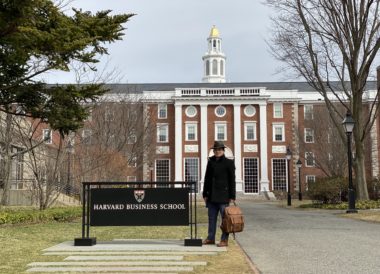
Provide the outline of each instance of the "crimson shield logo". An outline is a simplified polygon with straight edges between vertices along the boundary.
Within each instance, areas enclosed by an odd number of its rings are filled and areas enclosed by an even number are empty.
[[[143,190],[134,190],[134,196],[137,202],[140,203],[142,202],[145,196],[145,191]]]

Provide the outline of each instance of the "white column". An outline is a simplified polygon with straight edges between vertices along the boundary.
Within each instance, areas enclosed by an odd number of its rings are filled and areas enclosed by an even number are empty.
[[[175,124],[174,122],[175,130],[175,181],[183,181],[182,172],[182,144],[183,140],[182,135],[182,105],[180,105],[176,103],[175,106]]]
[[[261,170],[260,191],[269,191],[268,169],[267,165],[268,163],[267,154],[268,156],[267,139],[267,102],[263,102],[259,104],[260,112],[260,162]]]
[[[233,105],[234,109],[234,149],[235,165],[236,169],[235,173],[236,177],[236,190],[239,191],[243,191],[242,180],[241,157],[241,104],[235,104]]]
[[[201,157],[200,161],[201,165],[201,179],[200,177],[201,182],[202,182],[200,191],[202,191],[203,187],[204,177],[205,175],[208,158],[208,154],[209,150],[208,145],[208,135],[207,108],[208,104],[200,104],[200,117],[201,121],[200,126],[200,131],[201,135],[200,140],[200,145]]]

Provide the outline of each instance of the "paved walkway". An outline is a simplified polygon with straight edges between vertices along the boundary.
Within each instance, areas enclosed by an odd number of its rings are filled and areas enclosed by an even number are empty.
[[[244,250],[261,272],[265,274],[274,273],[288,274],[329,273],[337,273],[341,274],[350,273],[360,274],[373,273],[380,273],[380,224],[358,221],[340,217],[333,213],[324,211],[297,210],[277,207],[274,202],[257,202],[242,200],[239,204],[244,211],[246,224],[245,231],[237,235],[237,240]]]

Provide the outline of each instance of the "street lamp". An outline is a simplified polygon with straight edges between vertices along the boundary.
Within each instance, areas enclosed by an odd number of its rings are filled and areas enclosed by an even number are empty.
[[[300,159],[298,159],[298,162],[297,160],[296,165],[298,169],[298,174],[299,190],[299,201],[302,201],[302,197],[301,184],[301,171],[302,163]]]
[[[346,116],[342,122],[347,138],[347,142],[348,162],[348,172],[349,178],[348,197],[349,201],[348,202],[348,208],[347,213],[355,213],[359,212],[355,209],[355,193],[353,188],[352,175],[352,161],[351,140],[351,134],[352,134],[355,123],[349,111],[347,111]]]
[[[289,146],[288,146],[286,151],[287,167],[287,176],[288,186],[287,201],[287,205],[290,206],[291,206],[291,201],[290,184],[290,161],[292,157],[292,153]]]

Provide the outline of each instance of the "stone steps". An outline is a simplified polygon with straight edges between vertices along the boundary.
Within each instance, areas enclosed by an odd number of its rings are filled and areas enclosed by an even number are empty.
[[[220,252],[224,252],[228,249],[209,245],[201,247],[188,247],[184,246],[183,240],[134,240],[117,239],[107,242],[100,242],[94,246],[74,246],[72,241],[62,243],[52,247],[43,250],[43,255],[50,256],[64,256],[66,257],[55,262],[33,262],[28,265],[27,272],[54,273],[103,273],[110,274],[114,273],[163,274],[176,274],[193,271],[198,267],[207,267],[207,256],[215,256]],[[199,256],[203,259],[200,261],[186,261],[185,256]]]

